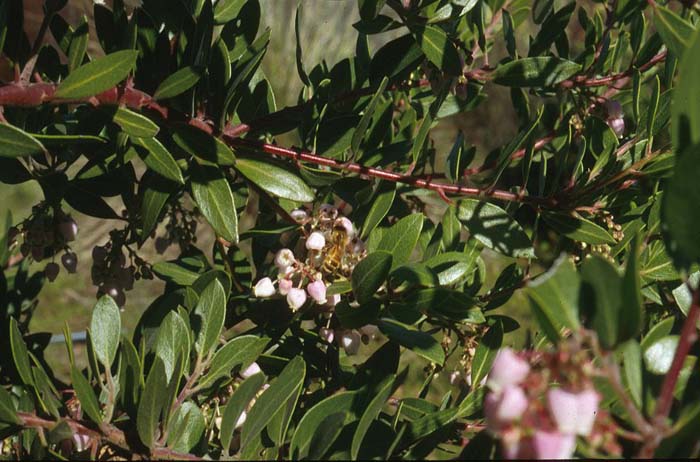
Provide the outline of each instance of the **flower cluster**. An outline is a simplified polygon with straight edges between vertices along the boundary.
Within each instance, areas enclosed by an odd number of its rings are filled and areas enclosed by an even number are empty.
[[[59,208],[53,209],[53,213],[48,205],[42,203],[33,207],[31,216],[16,228],[11,228],[8,232],[8,246],[14,245],[18,236],[23,236],[23,242],[20,246],[20,251],[24,257],[29,257],[38,262],[53,257],[62,250],[64,251],[61,261],[65,269],[70,273],[75,273],[77,266],[77,256],[70,248],[69,243],[75,240],[78,232],[77,224],[70,215],[66,214]],[[49,281],[53,281],[59,275],[60,267],[53,260],[46,265],[44,272]]]
[[[586,365],[582,364],[566,353],[539,354],[534,367],[521,356],[506,347],[499,352],[488,376],[487,384],[489,391],[484,402],[484,410],[488,431],[500,439],[504,458],[565,459],[570,458],[575,450],[577,436],[588,437],[595,443],[594,432],[601,436],[602,422],[597,432],[593,427],[598,424],[600,395],[594,388],[586,372]],[[597,438],[599,444],[603,438]],[[559,385],[551,386],[555,382]]]
[[[324,203],[313,217],[309,217],[308,213],[301,209],[293,211],[291,215],[301,224],[305,237],[302,248],[298,248],[294,251],[288,248],[282,248],[276,254],[273,260],[278,272],[275,282],[269,277],[261,278],[253,288],[254,297],[267,298],[278,294],[285,297],[290,308],[294,311],[299,310],[310,298],[316,304],[332,308],[341,300],[338,294],[328,294],[327,289],[332,281],[340,277],[349,277],[354,267],[366,254],[364,243],[357,237],[355,229],[351,221],[340,214],[336,207]]]

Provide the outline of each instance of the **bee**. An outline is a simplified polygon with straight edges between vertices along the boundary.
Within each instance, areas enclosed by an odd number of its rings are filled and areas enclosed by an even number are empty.
[[[347,230],[341,223],[338,223],[333,226],[331,233],[330,241],[324,250],[325,257],[322,266],[322,270],[330,275],[336,274],[340,268],[344,257],[349,240]]]

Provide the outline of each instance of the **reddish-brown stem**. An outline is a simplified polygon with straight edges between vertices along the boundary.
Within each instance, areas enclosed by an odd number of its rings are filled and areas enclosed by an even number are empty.
[[[655,424],[661,424],[669,414],[673,400],[673,392],[678,379],[685,359],[692,345],[698,339],[697,328],[697,323],[700,316],[700,288],[693,291],[693,299],[686,318],[683,325],[671,367],[665,377],[656,407],[655,418]]]
[[[557,205],[554,201],[549,199],[526,196],[522,196],[508,191],[491,189],[487,190],[471,187],[438,183],[413,176],[390,172],[375,168],[365,166],[355,163],[344,163],[305,151],[290,149],[263,142],[244,139],[227,139],[232,145],[270,154],[283,156],[292,159],[329,167],[333,169],[347,171],[398,183],[409,184],[417,187],[436,191],[442,194],[464,195],[496,199],[513,202],[521,202],[539,205]]]
[[[590,78],[584,75],[580,75],[567,80],[562,81],[559,86],[565,89],[576,87],[585,87],[608,86],[621,79],[632,76],[634,72],[634,68],[631,68],[625,71],[607,76],[598,78]],[[639,72],[643,72],[666,59],[667,51],[664,50],[654,56],[647,62],[638,68]]]

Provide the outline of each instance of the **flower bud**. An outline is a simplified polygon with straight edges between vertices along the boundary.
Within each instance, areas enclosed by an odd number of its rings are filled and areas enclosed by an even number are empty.
[[[45,275],[47,279],[51,282],[53,282],[59,274],[60,268],[58,264],[54,262],[49,262],[46,266],[44,270]]]
[[[95,246],[92,251],[92,257],[95,262],[103,262],[105,259],[107,255],[107,251],[104,247],[100,246]]]
[[[526,377],[530,370],[529,364],[515,353],[509,348],[505,348],[500,350],[495,359],[489,374],[487,384],[492,390],[497,391],[507,386],[520,384]]]
[[[293,281],[289,279],[281,279],[278,281],[279,289],[278,288],[279,292],[281,295],[287,295],[292,287],[293,287]]]
[[[576,434],[584,436],[588,436],[592,429],[598,409],[600,398],[599,394],[594,390],[589,388],[578,393],[567,391],[561,388],[553,388],[547,391],[547,405],[559,431],[563,433]]]
[[[620,118],[612,118],[607,120],[607,122],[610,127],[617,136],[619,138],[623,137],[625,130],[625,124],[624,120],[621,116]]]
[[[623,115],[622,107],[619,101],[613,100],[609,100],[605,102],[605,107],[609,118],[621,118]]]
[[[310,234],[306,241],[306,248],[309,250],[316,250],[320,251],[325,247],[326,241],[324,235],[320,232],[317,231]]]
[[[74,433],[72,437],[72,441],[75,448],[75,452],[80,452],[84,451],[87,447],[90,441],[90,437],[88,435],[81,433]]]
[[[355,355],[358,351],[360,346],[361,340],[361,336],[357,331],[353,330],[349,330],[343,332],[340,336],[339,340],[341,345],[344,349],[348,356]]]
[[[325,327],[321,327],[319,330],[319,337],[323,339],[325,341],[329,343],[333,342],[334,336],[334,331],[331,329]]]
[[[275,264],[281,271],[285,272],[289,267],[293,266],[296,261],[295,257],[293,253],[290,249],[284,248],[278,251],[276,255],[274,260]]]
[[[268,276],[259,280],[254,287],[253,291],[255,297],[260,298],[266,298],[271,296],[275,294],[275,289],[272,281]]]
[[[507,386],[502,391],[489,393],[484,400],[484,412],[489,430],[496,432],[501,428],[511,422],[520,418],[528,406],[528,400],[522,388],[515,386]]]
[[[66,217],[59,225],[59,231],[65,241],[68,242],[74,241],[77,235],[78,231],[78,227],[76,222],[70,217]]]
[[[313,298],[315,302],[319,304],[323,304],[327,302],[326,295],[326,286],[324,282],[320,280],[317,280],[312,282],[307,285],[306,289],[309,295]]]
[[[308,218],[308,213],[303,209],[296,209],[290,212],[290,216],[297,221],[302,221]]]
[[[375,338],[379,331],[378,327],[376,325],[368,324],[358,329],[358,330],[361,335],[361,339],[364,344],[368,344],[370,340]]]
[[[306,301],[307,297],[306,293],[303,289],[295,288],[291,288],[287,294],[287,300],[288,304],[292,310],[296,310],[303,306]]]
[[[76,272],[77,264],[77,255],[72,252],[67,252],[62,255],[61,260],[64,267],[68,272],[68,273],[72,274]]]
[[[246,379],[256,374],[261,372],[261,368],[259,366],[256,362],[253,362],[244,370],[240,372],[240,376],[245,379]]]
[[[532,447],[533,458],[538,459],[570,459],[575,449],[576,445],[575,435],[569,434],[563,434],[556,432],[549,432],[541,430],[535,430],[530,443]]]

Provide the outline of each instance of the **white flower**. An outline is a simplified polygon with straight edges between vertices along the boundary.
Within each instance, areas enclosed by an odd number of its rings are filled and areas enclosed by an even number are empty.
[[[306,289],[309,295],[313,298],[315,302],[319,304],[323,304],[327,302],[326,295],[326,286],[324,282],[320,280],[317,280],[312,282],[307,285]]]
[[[307,297],[306,293],[303,289],[295,288],[291,288],[287,294],[287,300],[288,304],[292,310],[296,310],[303,306],[306,301]]]
[[[296,260],[293,252],[290,249],[284,248],[278,251],[275,257],[275,264],[282,272],[286,272],[287,269],[295,264]]]
[[[275,294],[275,289],[272,281],[268,276],[259,280],[254,287],[254,293],[255,297],[262,298],[266,298],[271,296]]]
[[[499,351],[493,363],[487,383],[492,390],[497,391],[509,385],[519,385],[526,377],[530,370],[529,364],[509,348],[504,348]]]
[[[523,390],[517,386],[507,386],[500,392],[493,392],[488,394],[484,401],[484,412],[489,430],[496,432],[505,425],[517,419],[519,419],[528,407],[528,400]]]
[[[289,291],[293,286],[293,281],[289,279],[280,279],[278,285],[279,283],[279,293],[282,295],[287,295]]]
[[[321,250],[325,247],[326,241],[324,235],[320,232],[317,231],[310,234],[306,241],[306,248],[310,250]]]
[[[346,231],[348,238],[350,239],[354,238],[355,234],[354,226],[353,225],[351,221],[346,217],[340,217],[335,220],[334,225],[338,226],[339,225],[344,227]]]
[[[620,138],[624,135],[625,129],[625,124],[624,120],[621,116],[620,118],[614,118],[608,119],[607,123],[616,135]]]
[[[307,212],[305,210],[301,209],[296,209],[290,212],[290,216],[296,220],[297,221],[301,221],[305,220],[308,216]]]
[[[245,379],[246,379],[256,374],[261,372],[261,370],[259,366],[256,362],[251,363],[246,369],[240,372],[240,376]]]
[[[594,390],[590,388],[577,393],[565,390],[561,388],[553,388],[547,391],[547,404],[550,412],[560,432],[568,434],[577,434],[583,436],[588,436],[592,429],[598,409],[598,405],[600,400],[600,395]]]

